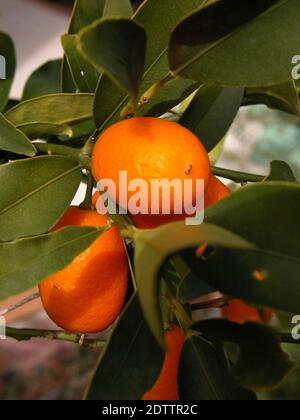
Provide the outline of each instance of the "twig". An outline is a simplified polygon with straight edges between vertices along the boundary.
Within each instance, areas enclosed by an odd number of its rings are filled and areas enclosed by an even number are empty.
[[[18,341],[28,341],[34,338],[42,338],[46,339],[51,340],[63,341],[81,345],[83,347],[94,349],[100,349],[104,347],[106,343],[106,341],[94,339],[96,340],[89,339],[85,337],[83,338],[82,334],[70,333],[63,331],[46,330],[28,329],[19,329],[8,327],[5,330],[6,337],[14,339]]]
[[[191,310],[193,311],[218,308],[223,308],[227,306],[228,306],[228,299],[223,297],[224,298],[219,298],[211,300],[205,302],[201,302],[197,303],[191,305]]]
[[[262,175],[259,175],[242,172],[226,169],[212,166],[212,170],[213,174],[220,177],[231,180],[238,183],[243,183],[248,182],[252,183],[263,182],[266,177]]]
[[[1,311],[0,309],[0,316],[3,316],[25,305],[39,298],[39,293],[37,292],[21,300],[15,304]]]

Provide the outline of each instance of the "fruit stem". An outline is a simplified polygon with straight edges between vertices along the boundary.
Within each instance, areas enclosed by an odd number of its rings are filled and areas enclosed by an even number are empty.
[[[266,177],[262,175],[259,175],[242,172],[212,166],[212,173],[216,176],[217,176],[231,180],[237,183],[244,183],[246,182],[255,183],[264,181]]]
[[[83,152],[83,149],[77,149],[67,146],[48,143],[33,143],[39,153],[44,154],[65,156],[70,158],[79,162],[84,169],[89,169],[91,165],[91,161],[90,157]]]
[[[94,186],[94,179],[92,175],[91,171],[87,171],[87,181],[86,192],[84,200],[80,205],[81,208],[84,209],[93,209],[92,198]]]
[[[12,338],[18,341],[27,341],[33,338],[42,338],[50,340],[64,341],[76,344],[79,344],[83,334],[70,333],[63,331],[46,330],[28,329],[19,329],[7,327],[5,331],[6,337]],[[82,342],[82,346],[91,349],[99,349],[103,348],[106,344],[106,342],[102,340],[94,340],[85,338]]]

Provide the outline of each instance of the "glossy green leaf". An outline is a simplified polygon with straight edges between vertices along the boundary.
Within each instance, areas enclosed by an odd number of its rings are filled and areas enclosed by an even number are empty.
[[[172,80],[164,85],[155,96],[151,99],[149,103],[142,107],[141,111],[141,115],[145,116],[158,117],[171,110],[189,96],[193,92],[198,89],[200,83],[180,78],[175,78],[177,79]]]
[[[64,268],[73,261],[75,257],[81,253],[95,241],[103,231],[103,229],[96,229],[89,227],[68,227],[53,233],[36,237],[23,239],[9,243],[0,243],[0,257],[1,261],[0,270],[0,299],[2,300],[13,295],[26,291],[48,276]]]
[[[37,69],[30,77],[27,81],[24,88],[22,97],[22,101],[28,100],[33,98],[50,94],[61,93],[61,82],[60,84],[61,73],[62,59],[57,60],[49,61]]]
[[[145,316],[151,330],[161,345],[163,345],[163,334],[161,314],[158,294],[159,288],[159,278],[158,273],[161,267],[167,258],[183,249],[199,246],[203,243],[207,243],[214,244],[226,247],[251,249],[252,245],[238,237],[224,230],[211,225],[188,226],[183,222],[166,225],[154,230],[137,231],[135,235],[136,244],[135,265],[136,282],[141,303]],[[147,265],[147,270],[144,269]]]
[[[70,23],[69,28],[69,34],[76,34],[84,27],[90,24],[103,15],[104,8],[105,6],[106,0],[76,0],[73,9]]]
[[[180,399],[184,400],[205,401],[228,401],[244,399],[251,400],[256,398],[252,395],[241,391],[231,375],[223,352],[221,348],[215,344],[199,336],[194,335],[186,340],[181,355],[179,367],[178,380]]]
[[[300,220],[299,216],[300,200],[300,187],[297,183],[279,182],[268,182],[245,187],[241,189],[205,211],[205,222],[214,224],[222,227],[238,235],[261,248],[291,256],[300,257]]]
[[[244,105],[263,104],[269,107],[281,110],[299,116],[300,114],[300,107],[299,96],[296,87],[295,83],[292,79],[288,81],[278,85],[268,87],[254,88],[248,88],[245,92]]]
[[[234,365],[232,371],[236,378],[242,386],[259,391],[271,389],[279,385],[288,373],[295,367],[287,354],[283,352],[280,342],[280,334],[275,330],[267,326],[249,322],[243,325],[239,325],[225,320],[210,320],[197,322],[192,328],[211,338],[216,338],[226,342],[232,342],[238,345],[240,349],[240,353],[237,361]]]
[[[99,77],[100,73],[94,66],[77,51],[76,42],[76,35],[70,35],[64,34],[61,39],[67,61],[74,81],[77,87],[80,92],[91,93],[95,92]]]
[[[204,85],[198,92],[181,118],[179,123],[194,133],[202,142],[209,153],[223,138],[226,134],[234,120],[239,110],[242,100],[244,94],[244,90],[239,88],[227,88],[211,85]]]
[[[291,79],[292,61],[299,48],[300,28],[298,23],[300,18],[300,6],[298,0],[242,0],[226,0],[217,2],[201,11],[194,14],[186,19],[176,28],[171,37],[169,54],[170,68],[176,75],[204,82],[216,83],[226,86],[246,87],[269,86],[285,82]]]
[[[133,296],[127,306],[112,335],[105,351],[101,356],[86,393],[87,400],[139,400],[153,385],[160,372],[164,357],[163,353],[157,344],[146,323],[137,296]]]
[[[0,150],[10,151],[17,154],[29,156],[33,156],[36,154],[36,150],[34,146],[25,135],[25,134],[16,128],[0,113]]]
[[[152,85],[165,77],[169,71],[169,67],[167,55],[168,45],[171,31],[180,20],[185,16],[198,8],[201,4],[205,4],[207,0],[166,0],[162,1],[152,0],[146,0],[133,16],[133,20],[144,27],[147,35],[147,45],[145,71],[143,77],[140,90],[141,94],[147,91]],[[120,112],[129,100],[128,96],[108,77],[105,74],[100,81],[96,93],[94,110],[96,126],[103,128],[118,120]]]
[[[79,42],[78,46],[80,50],[96,67],[100,71],[105,71],[119,87],[131,96],[131,98],[136,99],[139,91],[139,87],[144,70],[146,47],[146,34],[143,28],[132,20],[118,18],[120,19],[108,19],[97,21],[82,31],[79,36]]]
[[[15,162],[0,166],[1,201],[0,206],[0,241],[10,241],[21,237],[37,235],[48,232],[57,222],[68,208],[77,190],[81,180],[81,169],[77,163],[65,157],[51,156],[45,156]]]
[[[281,181],[294,182],[298,182],[291,168],[286,162],[282,161],[272,161],[271,164],[270,174],[268,176],[265,180],[266,181]]]
[[[44,139],[50,136],[61,136],[72,137],[74,133],[74,128],[67,125],[61,124],[56,124],[46,123],[40,122],[42,123],[31,123],[23,124],[19,125],[19,129],[32,140],[39,139]]]
[[[21,129],[25,127],[27,135],[32,137],[27,126],[32,126],[33,130],[35,125],[39,126],[42,124],[53,126],[62,125],[74,125],[78,123],[92,119],[92,109],[94,96],[90,94],[56,94],[52,95],[48,95],[32,99],[21,103],[6,113],[5,115],[8,120]]]
[[[0,78],[0,110],[2,111],[5,107],[7,103],[9,96],[10,91],[15,73],[16,62],[15,49],[13,42],[10,37],[6,34],[0,31],[0,53],[3,58],[1,62],[2,66],[1,67],[2,70],[5,70],[5,79]]]

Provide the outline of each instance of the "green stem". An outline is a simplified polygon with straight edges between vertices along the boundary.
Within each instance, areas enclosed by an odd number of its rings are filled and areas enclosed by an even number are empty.
[[[93,208],[92,201],[93,192],[94,184],[94,179],[92,175],[91,171],[87,171],[87,181],[86,192],[84,200],[81,204],[80,207],[84,209],[91,209]]]
[[[87,154],[83,152],[83,149],[77,149],[67,146],[48,143],[33,143],[39,153],[43,154],[64,156],[68,157],[77,161],[81,164],[83,168],[89,169],[91,164],[91,159]]]
[[[70,333],[62,331],[43,330],[29,329],[19,329],[8,327],[7,326],[6,331],[6,337],[12,338],[18,341],[27,341],[33,338],[42,338],[50,340],[64,341],[76,344],[80,344],[84,347],[92,349],[100,349],[104,347],[107,342],[100,340],[85,339],[81,341],[82,335],[74,333]]]
[[[238,183],[243,183],[248,182],[253,183],[262,182],[265,178],[265,176],[236,171],[217,167],[212,166],[212,173],[216,176],[231,180]]]

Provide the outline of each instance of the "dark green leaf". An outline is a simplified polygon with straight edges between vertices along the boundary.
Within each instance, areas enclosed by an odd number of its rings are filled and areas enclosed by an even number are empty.
[[[0,270],[0,299],[3,300],[11,296],[28,290],[48,276],[64,268],[73,261],[75,257],[81,253],[95,241],[104,230],[87,227],[67,227],[54,233],[30,238],[23,239],[9,243],[0,243],[0,257],[1,261]]]
[[[30,77],[27,81],[24,89],[22,97],[22,101],[28,100],[36,97],[43,96],[48,94],[61,93],[61,85],[60,81],[61,77],[61,73],[62,59],[57,60],[49,61],[36,70]]]
[[[267,181],[282,181],[293,182],[297,182],[297,180],[292,170],[288,164],[286,162],[282,161],[274,161],[272,162],[271,163],[271,168],[270,173],[266,179],[264,180]]]
[[[114,331],[105,352],[100,358],[99,362],[87,391],[86,398],[90,400],[139,400],[153,385],[160,372],[164,357],[163,353],[157,344],[150,331],[144,319],[137,296],[134,296],[129,302],[125,311]]]
[[[294,365],[287,355],[283,351],[280,344],[280,334],[275,330],[267,326],[250,322],[243,325],[239,325],[225,320],[209,320],[196,323],[192,328],[207,336],[234,343],[239,345],[240,349],[239,359],[233,368],[233,374],[242,386],[259,391],[276,387],[294,367]]]
[[[29,156],[34,156],[36,153],[36,149],[26,136],[22,132],[16,128],[0,113],[0,150],[10,151],[17,154]]]
[[[144,29],[139,25],[131,20],[118,18],[120,19],[107,19],[98,21],[87,27],[80,33],[79,42],[80,51],[93,63],[99,71],[104,71],[111,77],[114,82],[134,99],[136,99],[139,91],[139,87],[144,70],[146,47],[146,35]]]
[[[161,267],[167,258],[183,249],[199,246],[203,243],[207,243],[214,244],[226,247],[251,249],[252,245],[227,231],[210,225],[188,226],[183,222],[166,225],[154,230],[146,231],[137,231],[135,239],[136,243],[135,266],[136,281],[140,299],[145,316],[152,332],[155,336],[160,344],[164,344],[161,314],[158,294],[159,288],[159,278],[158,273]],[[147,270],[144,269],[147,265]]]
[[[244,105],[260,104],[264,104],[271,108],[278,109],[299,116],[300,112],[300,107],[299,98],[295,83],[292,79],[288,81],[278,85],[267,87],[248,88],[245,92]]]
[[[131,17],[133,10],[131,5],[130,0],[106,0],[105,7],[104,6],[103,16],[106,17],[114,16],[127,17]]]
[[[15,50],[13,42],[10,37],[6,34],[0,31],[0,53],[4,60],[2,58],[2,65],[4,65],[3,71],[5,68],[5,78],[0,78],[0,112],[4,109],[7,103],[8,99],[15,72],[16,63]]]
[[[40,122],[42,123],[29,123],[19,126],[20,130],[32,140],[37,139],[44,139],[50,136],[63,136],[69,138],[73,136],[74,132],[73,127],[67,126],[69,125],[59,124],[46,123]]]
[[[300,7],[298,0],[233,0],[222,0],[192,15],[182,22],[175,30],[171,38],[169,58],[171,70],[177,75],[205,82],[217,83],[226,86],[247,87],[268,86],[290,81],[292,68],[292,58],[299,50],[300,28],[298,23],[300,18]]]
[[[94,66],[77,51],[76,42],[76,35],[68,35],[66,34],[62,36],[62,43],[65,53],[66,59],[68,63],[73,79],[77,87],[80,92],[89,93],[94,93],[97,85],[100,74],[100,72],[96,70]]]
[[[41,126],[41,124],[46,126],[59,126],[74,125],[78,123],[92,119],[92,109],[94,96],[90,94],[56,94],[35,98],[21,103],[6,113],[5,115],[7,119],[23,131],[24,130],[28,136],[33,137],[32,134],[35,133],[36,126]],[[34,131],[29,131],[30,127]]]
[[[299,309],[300,293],[300,259],[259,249],[255,250],[244,250],[217,248],[212,251],[209,257],[204,260],[196,258],[195,251],[187,251],[182,254],[189,265],[203,282],[207,282],[211,287],[235,298],[241,299],[252,304],[277,310],[293,313],[298,313]]]
[[[187,339],[183,348],[180,361],[178,378],[179,386],[180,399],[184,400],[205,401],[214,401],[239,400],[243,399],[252,400],[254,399],[253,395],[243,392],[234,381],[233,377],[231,377],[223,351],[216,345],[199,336],[194,335]]]
[[[240,107],[244,92],[244,90],[239,88],[226,88],[210,85],[204,85],[198,92],[180,120],[179,123],[187,128],[201,139],[208,152],[210,152],[223,138],[226,134],[234,120]]]
[[[0,206],[0,241],[10,241],[21,237],[37,235],[45,233],[54,226],[68,208],[76,192],[81,180],[81,171],[79,165],[67,158],[55,156],[45,156],[15,162],[0,166],[1,201]]]
[[[205,222],[214,224],[222,227],[238,235],[261,248],[288,255],[298,257],[300,256],[300,219],[299,215],[300,201],[300,187],[297,183],[277,182],[268,182],[245,187],[236,192],[205,211]]]
[[[134,21],[142,25],[146,31],[147,35],[147,46],[145,70],[140,90],[140,93],[146,92],[152,85],[165,77],[169,70],[167,54],[167,48],[171,31],[174,27],[182,18],[196,9],[202,4],[206,4],[206,0],[166,0],[162,1],[152,0],[146,0],[133,17]],[[127,102],[129,98],[110,78],[104,75],[100,81],[96,92],[95,103],[95,120],[97,127],[106,127],[119,119],[120,112]]]
[[[178,78],[172,80],[163,86],[155,96],[151,99],[149,103],[144,106],[141,111],[141,114],[145,116],[151,116],[158,117],[169,111],[180,103],[195,91],[199,87],[199,83],[184,79]]]

